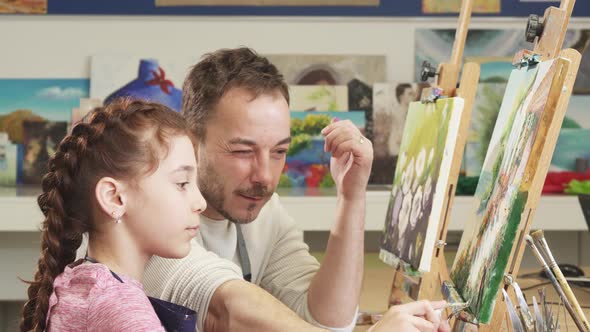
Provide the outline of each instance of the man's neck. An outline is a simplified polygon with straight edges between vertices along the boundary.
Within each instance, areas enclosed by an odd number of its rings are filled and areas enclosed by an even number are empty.
[[[227,219],[216,210],[208,206],[207,207],[202,213],[202,215],[210,219],[216,221],[220,221],[225,220]]]

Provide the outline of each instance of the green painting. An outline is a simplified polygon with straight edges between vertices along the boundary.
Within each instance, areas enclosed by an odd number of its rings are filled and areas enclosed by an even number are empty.
[[[381,242],[381,251],[380,256],[383,261],[395,266],[400,260],[422,271],[429,271],[439,222],[444,210],[443,204],[449,179],[453,153],[455,148],[464,102],[461,98],[438,99],[436,103],[411,102],[408,110],[395,174]]]
[[[546,61],[533,68],[516,69],[512,71],[500,109],[483,166],[475,195],[475,202],[472,215],[466,220],[465,229],[451,273],[451,278],[464,299],[470,303],[470,309],[481,323],[489,323],[493,311],[496,297],[500,288],[520,224],[522,214],[529,195],[528,186],[522,179],[532,179],[536,170],[534,166],[539,161],[540,153],[532,153],[534,144],[545,138],[547,125],[542,125],[541,119],[544,113],[554,111],[545,107],[557,66],[560,62]]]

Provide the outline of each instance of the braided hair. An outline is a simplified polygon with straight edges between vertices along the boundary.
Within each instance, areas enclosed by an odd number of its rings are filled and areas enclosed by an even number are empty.
[[[49,170],[42,180],[42,193],[38,198],[38,204],[45,217],[42,226],[41,251],[34,280],[29,282],[28,299],[24,306],[20,326],[20,331],[46,331],[49,298],[53,291],[53,280],[65,270],[66,266],[74,262],[77,250],[81,244],[84,233],[93,233],[92,212],[95,206],[94,189],[98,181],[106,176],[135,182],[140,176],[156,171],[161,156],[168,153],[168,142],[171,137],[187,135],[194,143],[194,139],[181,115],[162,105],[138,100],[122,99],[113,102],[103,108],[97,108],[90,113],[85,121],[76,125],[70,134],[61,141],[54,156],[49,160]]]

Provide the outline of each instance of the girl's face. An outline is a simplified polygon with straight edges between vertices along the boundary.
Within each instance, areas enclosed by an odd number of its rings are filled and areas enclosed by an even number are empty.
[[[178,136],[170,139],[168,155],[160,161],[156,171],[140,180],[130,195],[126,210],[122,220],[124,225],[129,228],[129,232],[143,251],[150,254],[168,258],[181,258],[189,254],[190,248],[190,241],[196,235],[199,225],[199,215],[206,207],[206,203],[196,184],[197,174],[196,160],[193,145],[189,138],[185,136]]]

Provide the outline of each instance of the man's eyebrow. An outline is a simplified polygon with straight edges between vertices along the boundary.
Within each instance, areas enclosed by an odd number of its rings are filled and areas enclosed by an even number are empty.
[[[231,144],[238,144],[250,146],[256,146],[257,144],[256,142],[250,139],[238,137],[236,137],[231,139],[230,139],[228,143]]]

